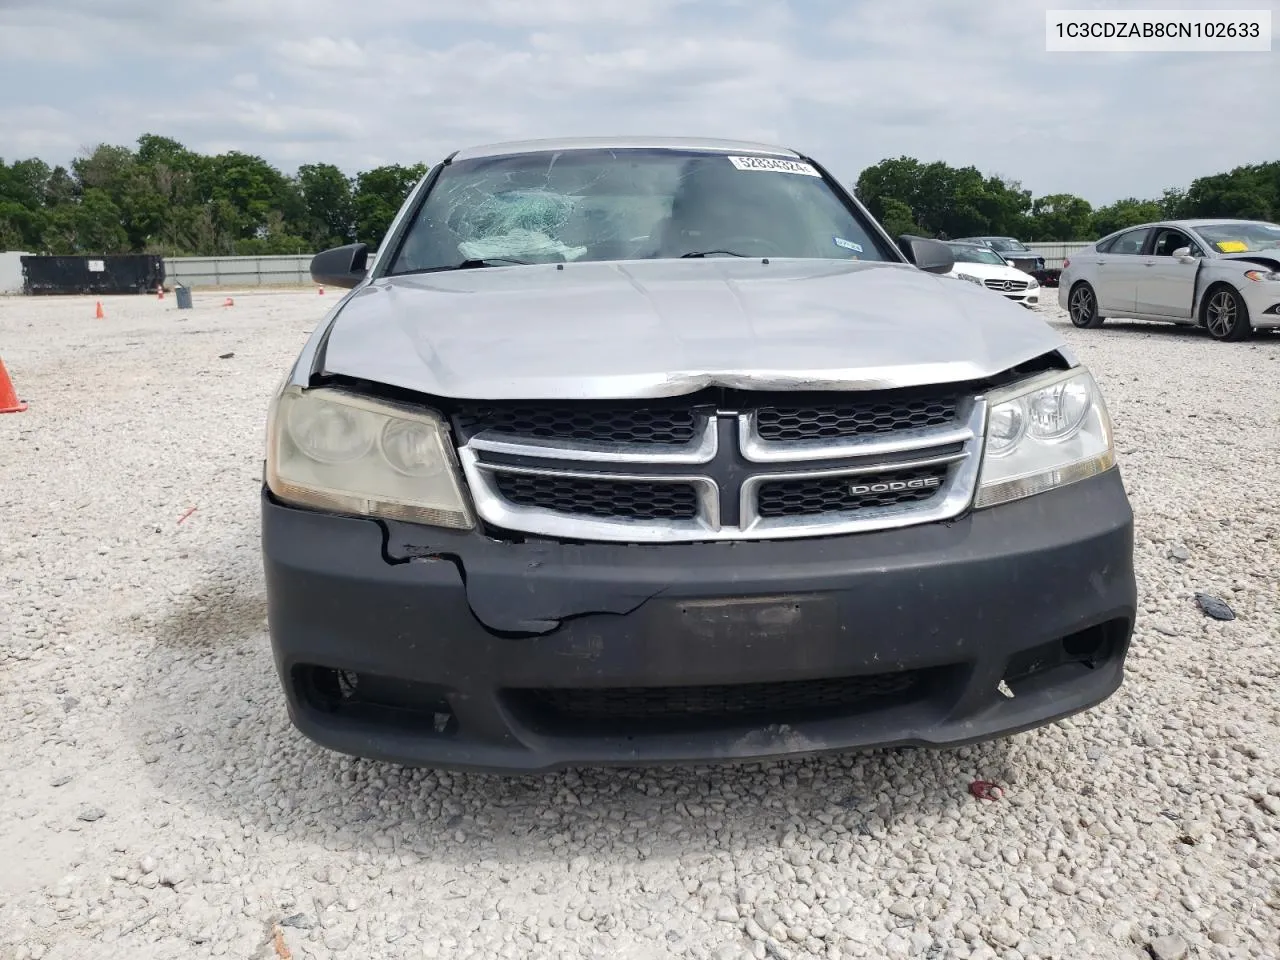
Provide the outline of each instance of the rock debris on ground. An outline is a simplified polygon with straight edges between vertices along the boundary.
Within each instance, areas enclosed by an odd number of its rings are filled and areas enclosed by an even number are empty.
[[[1195,331],[1128,322],[1075,331],[1049,291],[1028,323],[1051,322],[1098,376],[1114,416],[1120,461],[1135,509],[1141,610],[1125,686],[1101,708],[1006,741],[951,751],[887,751],[735,767],[576,771],[520,780],[403,769],[322,752],[291,729],[269,655],[258,544],[258,499],[266,402],[301,344],[335,298],[267,291],[197,292],[192,311],[150,297],[105,298],[106,320],[94,320],[94,299],[0,297],[0,353],[30,411],[0,418],[0,765],[0,956],[8,960],[202,957],[623,958],[1219,958],[1280,958],[1280,483],[1280,335],[1221,345]],[[1236,620],[1214,621],[1196,605],[1198,592],[1228,600]],[[967,787],[978,779],[1002,786],[999,802],[976,800]]]

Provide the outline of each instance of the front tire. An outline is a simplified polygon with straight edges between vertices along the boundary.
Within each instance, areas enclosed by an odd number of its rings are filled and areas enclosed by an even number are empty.
[[[1098,314],[1096,293],[1088,282],[1080,282],[1072,288],[1069,295],[1068,306],[1068,311],[1071,321],[1076,328],[1089,329],[1095,329],[1101,326],[1106,319]]]
[[[1221,286],[1211,290],[1205,299],[1202,309],[1202,322],[1210,336],[1216,340],[1224,342],[1234,342],[1243,340],[1249,337],[1252,331],[1247,307],[1239,293],[1233,287]]]

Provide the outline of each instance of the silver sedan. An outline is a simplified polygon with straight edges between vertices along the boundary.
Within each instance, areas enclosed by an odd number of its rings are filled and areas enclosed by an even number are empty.
[[[1078,328],[1097,328],[1108,318],[1131,318],[1205,327],[1210,336],[1219,341],[1244,340],[1256,329],[1280,327],[1280,225],[1261,221],[1220,219],[1194,219],[1145,224],[1120,230],[1072,254],[1064,263],[1057,299]]]

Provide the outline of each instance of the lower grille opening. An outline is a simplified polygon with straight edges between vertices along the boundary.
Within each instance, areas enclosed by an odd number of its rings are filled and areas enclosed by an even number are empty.
[[[770,481],[761,485],[758,495],[758,511],[762,519],[848,512],[923,502],[937,495],[945,482],[948,468],[946,464],[913,469],[887,470],[881,473],[814,478],[801,478]]]
[[[1127,620],[1119,619],[1101,624],[1021,652],[1010,659],[1003,679],[1011,685],[1068,665],[1092,670],[1117,654],[1120,640],[1128,629]]]
[[[923,669],[840,678],[738,684],[647,687],[510,689],[504,692],[507,702],[529,726],[539,731],[562,736],[612,734],[635,734],[701,730],[740,725],[791,723],[845,717],[930,696],[943,669]]]
[[[441,736],[449,736],[457,732],[458,725],[444,688],[429,684],[307,664],[296,666],[292,672],[295,688],[300,698],[310,706],[325,713],[340,714],[342,718]]]
[[[694,520],[698,512],[697,492],[692,485],[685,483],[626,482],[603,479],[566,477],[539,474],[497,473],[495,480],[497,489],[504,498],[513,504],[592,518],[638,520]]]

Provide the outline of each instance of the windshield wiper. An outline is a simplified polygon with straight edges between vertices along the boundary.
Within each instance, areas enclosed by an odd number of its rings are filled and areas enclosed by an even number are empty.
[[[489,257],[487,258],[472,258],[456,264],[420,268],[390,272],[387,276],[405,276],[485,267],[503,264],[524,265],[531,265],[529,262],[511,258]]]
[[[748,255],[729,250],[719,249],[714,250],[691,252],[681,255],[680,259],[687,258],[702,258],[710,256],[721,255],[743,258],[749,257]]]
[[[486,257],[482,258],[473,258],[465,260],[448,269],[464,269],[484,267],[502,264],[525,265],[531,265],[530,262],[512,258],[496,257]]]

